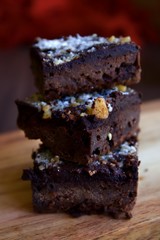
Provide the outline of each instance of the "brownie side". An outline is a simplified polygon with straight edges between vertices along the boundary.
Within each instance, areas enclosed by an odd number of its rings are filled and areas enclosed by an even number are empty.
[[[84,166],[71,162],[66,162],[49,153],[44,147],[33,154],[34,164],[34,168],[24,170],[22,178],[25,180],[31,180],[33,195],[33,206],[35,210],[42,213],[49,212],[47,213],[56,212],[68,212],[72,214],[110,213],[115,217],[122,215],[130,216],[130,212],[134,206],[137,194],[138,168],[139,163],[134,145],[126,143],[124,148],[124,145],[114,152],[104,156],[93,156],[95,157],[91,164]]]
[[[40,139],[52,152],[67,160],[85,164],[88,162],[92,161],[92,156],[94,153],[101,154],[111,151],[132,135],[137,134],[138,128],[140,109],[140,102],[141,102],[138,92],[132,91],[127,94],[116,91],[110,94],[104,99],[112,111],[111,111],[106,119],[102,119],[98,118],[94,115],[88,115],[85,113],[86,105],[84,104],[78,106],[65,108],[62,110],[55,110],[51,109],[49,118],[43,118],[44,114],[43,110],[38,107],[38,103],[34,104],[26,101],[16,101],[19,113],[17,122],[19,127],[23,130],[28,138],[33,139]]]
[[[69,95],[73,95],[77,93],[89,92],[98,91],[104,88],[110,88],[118,84],[122,84],[129,85],[137,83],[140,81],[141,74],[140,57],[140,50],[138,46],[133,42],[125,43],[104,43],[93,45],[94,50],[88,49],[83,50],[78,52],[78,56],[76,55],[69,61],[62,61],[62,63],[57,65],[54,61],[54,51],[48,47],[47,49],[40,49],[37,45],[33,45],[31,49],[32,70],[35,76],[37,86],[40,92],[44,95],[47,100],[50,100],[63,97]]]

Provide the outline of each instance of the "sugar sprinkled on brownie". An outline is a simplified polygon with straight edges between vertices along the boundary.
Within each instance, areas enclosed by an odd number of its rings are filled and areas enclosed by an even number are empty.
[[[131,146],[127,144],[129,143],[125,142],[121,145],[121,147],[119,153],[123,155],[134,154],[136,151],[136,147],[131,145]]]
[[[55,55],[63,54],[65,52],[69,50],[75,52],[77,52],[82,51],[91,47],[95,45],[104,43],[109,42],[106,38],[102,37],[99,37],[95,34],[94,34],[90,36],[85,36],[83,37],[78,34],[74,37],[75,36],[69,36],[69,37],[51,40],[38,38],[39,42],[34,45],[36,46],[43,50],[52,49],[50,50],[55,50]]]
[[[44,118],[50,118],[51,116],[51,111],[63,111],[65,108],[74,107],[85,105],[87,110],[88,110],[86,113],[80,112],[80,116],[84,116],[88,115],[90,111],[88,111],[92,108],[93,104],[97,98],[101,98],[104,99],[108,97],[109,97],[110,94],[114,92],[119,92],[122,94],[128,94],[134,90],[131,89],[126,87],[125,90],[126,91],[122,91],[117,87],[114,88],[105,90],[104,90],[100,92],[89,93],[85,93],[73,96],[67,96],[60,100],[58,99],[52,101],[48,103],[44,101],[40,101],[39,98],[39,96],[34,95],[33,100],[29,99],[32,105],[39,108],[40,112],[42,109],[44,112]],[[106,102],[107,106],[108,112],[112,112],[113,108],[111,104],[112,103]],[[47,109],[46,110],[46,111],[43,110]]]
[[[87,50],[87,52],[93,52],[96,50],[96,46],[102,44],[123,44],[131,41],[130,37],[122,38],[123,37],[117,38],[113,36],[109,38],[100,37],[95,34],[94,34],[90,36],[81,36],[78,34],[75,36],[71,36],[64,38],[57,39],[51,40],[39,38],[37,38],[37,43],[35,43],[34,47],[36,47],[45,52],[44,55],[46,55],[50,58],[53,58],[53,62],[55,65],[59,65],[72,60],[78,58],[81,52],[85,50]],[[49,61],[46,58],[45,61]]]
[[[123,156],[131,156],[137,154],[137,143],[133,143],[133,144],[127,141],[120,145],[120,147],[113,151],[107,154],[99,155],[95,154],[91,157],[95,160],[93,162],[88,164],[88,166],[91,165],[97,165],[111,163],[115,162],[120,167],[124,166],[123,165]],[[42,151],[41,149],[40,152],[36,152],[34,156],[34,160],[35,162],[38,166],[39,170],[43,170],[46,169],[51,166],[54,167],[59,167],[65,163],[66,164],[67,162],[62,159],[60,159],[60,157],[56,155],[54,156],[48,149],[44,149],[44,151],[42,147]]]
[[[141,97],[136,91],[127,89],[128,94],[117,90],[103,96],[102,92],[103,100],[98,96],[92,101],[87,101],[87,100],[90,95],[85,98],[86,101],[80,103],[78,106],[75,100],[80,95],[74,95],[75,99],[68,103],[67,101],[67,106],[55,110],[54,107],[59,100],[57,99],[50,102],[43,102],[41,98],[39,100],[35,98],[22,101],[16,101],[19,113],[18,122],[19,127],[24,130],[27,137],[31,139],[40,139],[47,147],[51,149],[52,153],[61,157],[69,161],[79,162],[80,163],[85,164],[92,161],[91,154],[105,154],[113,150],[124,141],[134,134],[137,134],[140,109]],[[60,99],[61,102],[63,106],[64,99]]]

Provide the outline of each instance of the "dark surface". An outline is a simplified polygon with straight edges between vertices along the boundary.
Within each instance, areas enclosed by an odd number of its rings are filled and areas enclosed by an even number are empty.
[[[128,94],[124,94],[120,92],[113,92],[105,99],[110,101],[113,111],[109,113],[108,119],[99,119],[93,115],[89,115],[84,117],[80,117],[79,112],[81,107],[85,112],[85,105],[68,108],[62,111],[52,111],[52,118],[43,119],[43,110],[40,111],[38,107],[32,105],[28,102],[22,101],[16,101],[19,113],[17,122],[19,127],[24,130],[27,137],[31,139],[41,139],[44,144],[49,147],[53,154],[55,154],[70,161],[79,162],[87,163],[92,160],[91,155],[95,153],[102,154],[106,153],[113,149],[124,141],[124,140],[132,135],[137,133],[139,120],[141,98],[137,92],[133,91]],[[112,139],[108,140],[108,133],[112,133]],[[67,112],[71,111],[71,113]]]
[[[85,214],[96,213],[107,213],[111,214],[115,217],[119,217],[121,214],[128,217],[131,216],[130,212],[134,206],[137,194],[138,170],[139,162],[136,153],[125,155],[121,154],[117,151],[113,153],[112,157],[104,163],[95,161],[86,166],[79,165],[74,163],[61,161],[60,163],[52,163],[44,168],[40,168],[41,163],[45,164],[46,158],[41,155],[46,151],[44,148],[33,154],[34,164],[34,169],[25,169],[22,178],[25,180],[31,180],[33,195],[33,206],[35,211],[42,212],[48,212],[48,213],[61,211],[70,213],[76,215],[83,213]],[[134,146],[133,140],[131,144]]]
[[[36,47],[31,48],[32,69],[35,76],[37,86],[46,99],[50,100],[54,99],[59,98],[66,95],[73,95],[76,93],[88,92],[92,92],[96,90],[100,90],[104,88],[109,88],[117,84],[122,84],[129,85],[137,83],[140,81],[140,75],[141,71],[140,64],[140,50],[138,46],[133,43],[127,43],[123,44],[104,44],[95,46],[96,51],[92,52],[88,52],[85,50],[81,53],[80,57],[69,62],[61,64],[56,66],[53,62],[54,58],[47,55],[47,51],[53,51],[50,49],[43,51]]]

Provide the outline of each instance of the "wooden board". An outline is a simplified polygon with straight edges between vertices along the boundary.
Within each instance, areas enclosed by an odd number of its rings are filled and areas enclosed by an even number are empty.
[[[65,214],[46,214],[42,215],[34,213],[32,210],[30,183],[20,180],[22,169],[32,165],[31,156],[31,151],[37,147],[38,142],[25,139],[23,133],[18,131],[0,136],[0,240],[12,239],[36,240],[46,239],[48,240],[52,239],[56,240],[93,239],[99,240],[108,239],[134,239],[145,239],[160,240],[160,101],[154,101],[146,104],[142,106],[141,127],[139,157],[142,162],[140,168],[140,173],[139,192],[136,206],[133,211],[133,218],[130,220],[119,220],[111,219],[105,216],[84,216],[74,219]]]

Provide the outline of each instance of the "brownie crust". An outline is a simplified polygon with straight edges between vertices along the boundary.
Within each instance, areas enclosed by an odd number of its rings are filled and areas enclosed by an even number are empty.
[[[49,44],[46,44],[46,48],[40,48],[41,38],[31,49],[31,57],[32,65],[31,65],[36,82],[37,87],[46,100],[50,100],[69,95],[73,95],[78,93],[99,91],[105,88],[110,88],[118,84],[122,84],[129,85],[138,83],[141,77],[140,54],[140,49],[134,42],[127,42],[121,43],[117,37],[117,43],[113,42],[105,41],[99,44],[93,44],[92,48],[80,50],[76,54],[70,61],[64,61],[60,64],[56,64],[54,51]],[[60,55],[60,60],[64,55]],[[73,50],[68,49],[69,53]],[[72,55],[75,55],[74,51]],[[64,43],[65,39],[63,39]]]
[[[130,217],[130,213],[135,203],[137,194],[138,168],[139,163],[135,149],[135,142],[134,144],[130,142],[128,146],[132,149],[129,153],[126,149],[117,150],[104,159],[103,156],[98,156],[97,160],[92,161],[92,163],[85,166],[76,164],[72,162],[66,162],[60,159],[57,161],[56,156],[51,155],[48,157],[45,147],[41,147],[38,151],[33,153],[34,167],[33,169],[25,169],[22,178],[24,180],[31,180],[33,195],[33,206],[35,211],[44,213],[59,212],[67,212],[75,215],[97,213],[104,213],[111,214],[115,217],[123,216]],[[100,162],[100,158],[104,160]]]
[[[105,154],[114,149],[132,135],[137,135],[139,129],[138,127],[140,111],[140,105],[141,99],[139,95],[136,91],[132,90],[128,94],[118,91],[114,91],[105,97],[105,101],[112,110],[106,119],[102,119],[98,118],[94,115],[88,115],[85,113],[86,109],[86,105],[84,104],[78,106],[65,108],[62,110],[55,110],[51,109],[49,118],[45,119],[43,118],[44,114],[43,110],[38,108],[38,103],[31,104],[29,101],[16,101],[19,113],[17,122],[19,127],[24,131],[26,136],[30,139],[39,139],[55,154],[69,161],[79,162],[80,163],[85,164],[92,161],[92,154]]]

